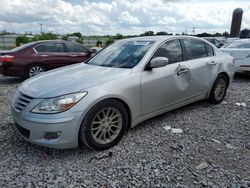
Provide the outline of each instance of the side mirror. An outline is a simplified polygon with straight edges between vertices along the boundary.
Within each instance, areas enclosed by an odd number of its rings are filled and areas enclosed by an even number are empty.
[[[93,54],[97,53],[97,50],[95,49],[90,49],[91,54]]]
[[[152,68],[157,68],[166,66],[169,62],[169,59],[165,57],[156,57],[152,59],[151,60],[149,64],[149,67]]]

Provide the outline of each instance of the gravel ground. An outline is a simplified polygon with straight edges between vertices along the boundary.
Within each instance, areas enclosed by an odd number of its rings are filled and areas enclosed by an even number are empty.
[[[137,126],[128,132],[118,145],[108,150],[100,152],[92,151],[85,148],[79,148],[67,150],[55,150],[36,146],[25,141],[18,135],[14,128],[10,113],[10,99],[16,87],[22,80],[15,78],[0,78],[0,187],[230,187],[235,188],[250,187],[250,119],[249,115],[250,109],[250,77],[237,76],[231,86],[223,103],[218,105],[211,105],[203,101],[198,102],[178,109],[149,120]],[[163,128],[165,126],[182,129],[183,133],[174,133]],[[237,106],[236,102],[245,102],[248,107]]]

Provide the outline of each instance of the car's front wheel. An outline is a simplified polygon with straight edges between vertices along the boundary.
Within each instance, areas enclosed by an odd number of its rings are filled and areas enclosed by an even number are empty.
[[[102,150],[107,149],[115,145],[120,141],[128,127],[128,115],[126,110],[124,106],[119,102],[113,99],[107,99],[97,104],[88,112],[83,121],[80,130],[79,134],[79,138],[80,142],[87,146],[88,148],[96,150]]]
[[[213,104],[217,104],[223,101],[224,98],[226,94],[228,83],[226,76],[222,74],[219,74],[214,83],[210,92],[209,98],[207,99],[208,101],[209,102]]]
[[[26,73],[26,78],[29,78],[37,75],[46,71],[45,67],[41,65],[37,64],[33,65],[32,65],[27,68]]]

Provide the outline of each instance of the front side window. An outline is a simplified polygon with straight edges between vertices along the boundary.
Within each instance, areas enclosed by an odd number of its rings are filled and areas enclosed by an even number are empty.
[[[137,65],[144,56],[146,53],[150,48],[154,42],[155,41],[142,41],[138,40],[140,41],[118,41],[111,45],[105,48],[96,55],[91,59],[88,62],[88,64],[102,66],[110,67],[125,68],[132,68]]]
[[[66,44],[68,51],[68,52],[79,53],[86,53],[89,51],[87,49],[80,45],[73,43],[68,43]]]
[[[183,40],[186,50],[187,60],[197,59],[198,58],[207,57],[207,53],[206,51],[205,44],[201,41],[193,39],[185,39]]]
[[[183,57],[181,45],[179,40],[173,40],[165,43],[160,47],[157,50],[154,54],[152,58],[157,57],[165,57],[169,59],[169,64],[183,61]]]
[[[56,52],[54,53],[59,52],[64,52],[64,47],[62,43],[45,43],[40,45],[39,45],[35,47],[35,50],[38,52]]]
[[[214,56],[214,52],[212,47],[210,45],[206,44],[205,44],[208,57],[209,56]]]

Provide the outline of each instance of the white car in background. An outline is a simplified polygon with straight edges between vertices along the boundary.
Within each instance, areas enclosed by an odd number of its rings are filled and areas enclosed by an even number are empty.
[[[234,57],[236,66],[237,66],[237,71],[240,72],[250,72],[250,39],[238,39],[240,40],[235,40],[226,44],[221,48],[220,48],[223,52],[227,53],[233,57]]]

